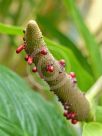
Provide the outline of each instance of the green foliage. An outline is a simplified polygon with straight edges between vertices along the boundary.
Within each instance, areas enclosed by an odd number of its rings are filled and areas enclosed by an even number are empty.
[[[102,134],[102,124],[93,122],[93,123],[84,124],[83,131],[83,132],[82,136],[101,136]]]
[[[84,23],[79,11],[78,10],[75,4],[75,0],[64,0],[65,5],[68,10],[68,14],[70,10],[71,17],[72,15],[73,20],[75,23],[78,29],[82,35],[85,42],[85,44],[89,52],[90,59],[92,66],[92,67],[95,77],[100,77],[98,76],[102,75],[102,67],[101,69],[102,64],[102,60],[98,46],[99,46],[96,41],[94,37],[89,31]]]
[[[15,135],[16,136],[23,136],[22,129],[20,129],[17,125],[13,123],[5,117],[1,115],[0,116],[0,136],[10,136],[8,135],[13,136]]]
[[[21,78],[14,73],[7,69],[1,66],[0,67],[0,136],[9,136],[7,135],[14,136],[44,136],[42,135],[47,136],[63,136],[71,136],[75,135],[75,133],[71,127],[66,122],[63,116],[55,109],[54,105],[45,100],[37,93],[31,90]]]
[[[96,111],[96,120],[97,122],[101,122],[102,124],[102,106],[97,106]]]
[[[15,26],[6,25],[1,23],[0,24],[0,33],[4,34],[17,35],[23,35],[23,33],[22,28]]]

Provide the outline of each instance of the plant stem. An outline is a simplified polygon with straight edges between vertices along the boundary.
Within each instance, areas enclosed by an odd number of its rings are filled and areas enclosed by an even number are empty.
[[[89,90],[86,94],[86,96],[88,99],[88,100],[92,101],[97,98],[99,97],[102,92],[102,75],[96,82]]]

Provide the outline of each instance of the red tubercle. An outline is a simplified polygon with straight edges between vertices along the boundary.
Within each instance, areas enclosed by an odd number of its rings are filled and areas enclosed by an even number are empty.
[[[47,50],[44,48],[42,48],[40,52],[42,55],[46,55],[47,54]]]
[[[30,66],[33,62],[33,58],[29,56],[27,61]]]
[[[24,48],[25,50],[25,45],[23,45],[25,44],[21,45],[16,49],[16,53],[19,54]]]
[[[64,115],[68,120],[73,118],[71,118],[71,113],[69,113],[66,111],[65,110]]]
[[[53,72],[54,70],[54,69],[53,65],[48,65],[46,69],[48,72]]]
[[[76,115],[76,113],[75,112],[71,112],[71,119],[74,119]]]
[[[37,68],[35,66],[32,70],[32,72],[35,72],[33,73],[37,72]]]
[[[65,115],[67,119],[74,119],[76,117],[76,113],[75,112],[71,112],[65,111],[64,113],[64,117]]]
[[[29,55],[26,55],[25,57],[25,61],[28,61]]]
[[[77,124],[79,122],[75,119],[72,119],[71,122],[73,124]]]
[[[65,111],[63,115],[69,120],[71,120],[72,125],[73,124],[75,124],[79,121],[75,119],[76,113],[75,112],[71,112]]]
[[[65,60],[63,59],[59,61],[59,64],[64,67],[65,67]]]
[[[76,78],[76,74],[74,72],[70,72],[69,74],[72,78]]]
[[[76,78],[76,74],[74,72],[70,72],[68,75],[72,82],[72,83],[76,84],[77,82]]]
[[[67,113],[67,119],[72,119],[72,113]]]
[[[69,112],[64,112],[63,116],[64,115],[66,118],[68,114],[68,113]]]

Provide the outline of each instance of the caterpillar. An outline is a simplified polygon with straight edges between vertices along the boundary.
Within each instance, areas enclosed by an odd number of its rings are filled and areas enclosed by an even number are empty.
[[[64,107],[64,116],[74,124],[75,124],[79,121],[89,121],[93,120],[93,116],[91,112],[91,108],[90,104],[83,93],[78,89],[77,84],[76,76],[74,72],[68,73],[66,73],[65,68],[65,62],[63,59],[59,61],[56,60],[48,49],[46,44],[44,41],[42,34],[36,21],[30,20],[27,25],[26,30],[22,31],[24,32],[24,39],[23,37],[24,42],[21,46],[17,48],[16,53],[20,53],[24,49],[27,54],[25,58],[25,59],[30,66],[33,62],[35,65],[35,66],[32,70],[33,73],[38,72],[41,77],[42,78],[47,82],[49,86],[51,91],[52,91],[57,95],[59,100],[62,104]]]

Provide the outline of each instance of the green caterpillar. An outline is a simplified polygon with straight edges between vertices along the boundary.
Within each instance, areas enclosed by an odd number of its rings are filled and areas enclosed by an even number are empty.
[[[56,94],[63,105],[65,110],[64,117],[65,115],[67,119],[70,119],[73,124],[76,124],[78,120],[79,121],[89,121],[93,120],[93,115],[92,117],[90,105],[88,101],[80,90],[77,88],[75,74],[73,73],[67,74],[65,71],[65,64],[64,60],[58,61],[55,59],[48,49],[45,42],[44,41],[42,34],[36,22],[32,20],[28,22],[26,30],[24,32],[24,44],[19,47],[18,48],[16,51],[18,53],[22,51],[24,48],[27,55],[25,59],[29,62],[27,63],[30,64],[34,63],[36,67],[35,66],[32,70],[32,72],[38,72],[43,79],[49,84],[50,88],[50,90],[54,92]]]

